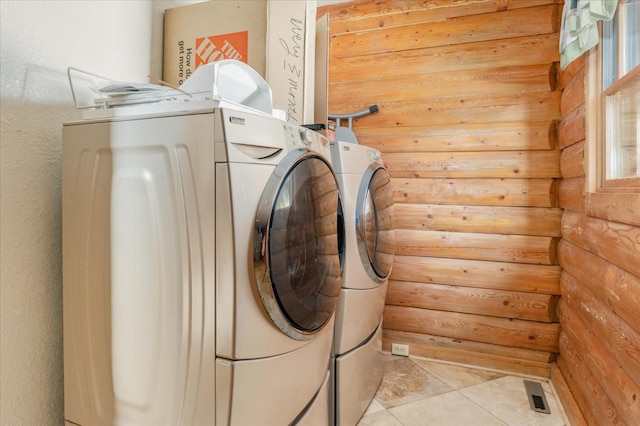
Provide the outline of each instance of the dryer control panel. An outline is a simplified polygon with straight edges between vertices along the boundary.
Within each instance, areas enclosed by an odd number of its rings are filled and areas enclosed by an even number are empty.
[[[312,151],[318,152],[327,158],[331,158],[329,146],[329,141],[326,137],[319,133],[301,126],[292,125],[283,121],[283,126],[288,139],[287,144],[291,150],[301,148],[306,148]]]

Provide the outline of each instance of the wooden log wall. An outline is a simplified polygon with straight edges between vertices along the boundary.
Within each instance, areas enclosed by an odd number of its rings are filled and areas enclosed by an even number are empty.
[[[562,180],[559,187],[559,202],[564,211],[562,222],[562,237],[558,249],[558,260],[563,269],[561,277],[561,298],[558,311],[561,325],[560,352],[557,362],[558,369],[565,381],[570,394],[559,392],[566,401],[573,399],[586,423],[597,425],[640,425],[640,193],[615,194],[592,193],[585,190],[586,174],[585,170],[586,122],[585,77],[587,62],[583,56],[558,73],[558,89],[563,90],[561,101],[562,118],[558,127],[558,143],[562,150],[561,161]]]
[[[321,7],[317,16],[330,13],[329,110],[335,114],[347,114],[377,104],[380,112],[354,120],[353,128],[360,143],[379,149],[390,172],[394,189],[397,249],[384,312],[383,345],[388,352],[391,342],[408,344],[412,355],[546,376],[559,351],[560,326],[556,312],[562,283],[557,248],[561,233],[562,209],[558,205],[562,158],[557,139],[557,127],[561,117],[561,92],[557,86],[559,24],[563,0],[366,0]],[[579,152],[567,152],[566,172],[579,176]]]

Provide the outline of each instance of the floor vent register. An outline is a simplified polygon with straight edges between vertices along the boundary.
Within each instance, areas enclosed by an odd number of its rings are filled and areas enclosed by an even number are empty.
[[[524,380],[524,384],[527,394],[530,405],[532,410],[543,413],[550,414],[549,407],[545,397],[544,392],[540,383],[532,381]]]

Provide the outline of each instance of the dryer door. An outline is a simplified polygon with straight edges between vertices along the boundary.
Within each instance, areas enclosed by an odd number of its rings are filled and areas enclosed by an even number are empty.
[[[395,240],[393,218],[393,196],[389,173],[383,166],[372,164],[364,173],[358,193],[356,204],[356,229],[358,245],[358,249],[362,263],[370,278],[379,283],[388,277],[391,271],[395,249]]]
[[[333,315],[342,283],[344,248],[344,225],[337,181],[332,169],[323,157],[304,149],[293,151],[277,166],[266,185],[257,211],[253,258],[257,288],[264,307],[275,324],[287,335],[298,340],[309,340],[324,327]]]

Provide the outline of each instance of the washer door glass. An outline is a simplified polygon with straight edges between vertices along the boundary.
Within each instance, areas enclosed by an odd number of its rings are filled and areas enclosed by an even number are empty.
[[[371,165],[364,174],[361,185],[359,189],[356,207],[356,224],[358,247],[360,257],[369,275],[374,281],[379,282],[387,278],[391,271],[395,249],[395,240],[393,218],[393,196],[390,178],[387,170],[381,166]]]
[[[342,283],[344,248],[344,228],[337,180],[330,165],[320,156],[305,150],[297,150],[290,153],[277,167],[266,186],[260,201],[256,219],[256,229],[254,243],[254,263],[257,287],[263,304],[274,323],[286,334],[299,340],[308,340],[328,323],[335,310]]]

